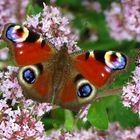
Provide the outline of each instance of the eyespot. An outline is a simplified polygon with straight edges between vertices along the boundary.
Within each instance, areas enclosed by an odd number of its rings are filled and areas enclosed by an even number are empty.
[[[92,87],[88,84],[87,83],[82,85],[81,85],[78,90],[77,95],[82,98],[87,97],[89,97],[92,91]]]
[[[32,69],[28,68],[24,70],[23,73],[23,79],[29,84],[33,84],[35,82],[36,78],[35,73]]]
[[[94,98],[96,94],[96,90],[95,86],[91,84],[88,80],[82,79],[81,79],[77,81],[77,94],[79,103],[87,103],[94,99]]]
[[[29,87],[29,88],[33,86],[33,85],[37,80],[40,73],[41,72],[40,69],[39,65],[30,65],[28,66],[23,67],[19,70],[18,79],[20,84],[24,86]]]
[[[6,37],[10,40],[17,43],[21,43],[21,42],[25,41],[29,34],[29,30],[25,27],[24,27],[17,25],[12,25],[7,28]]]
[[[115,70],[120,70],[125,68],[126,66],[127,61],[126,63],[127,60],[125,56],[126,55],[120,54],[122,53],[112,51],[108,51],[107,53],[106,51],[105,58],[105,62],[108,67]]]

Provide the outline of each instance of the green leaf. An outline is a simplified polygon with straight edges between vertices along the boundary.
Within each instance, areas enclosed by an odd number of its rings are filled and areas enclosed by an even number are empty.
[[[90,123],[94,125],[96,127],[100,129],[104,130],[108,128],[108,118],[106,110],[103,104],[101,103],[103,102],[94,102],[91,106],[88,113],[87,117]]]
[[[33,0],[30,0],[30,2],[27,8],[26,15],[30,15],[29,16],[38,14],[39,13],[43,10],[42,9],[40,6],[33,2]]]
[[[2,42],[0,45],[0,49],[4,48],[8,45],[4,42]]]
[[[57,2],[56,0],[57,5],[62,6],[70,6],[74,7],[79,6],[80,8],[81,0],[64,0],[66,1],[62,0],[58,0]],[[79,9],[79,8],[78,7],[78,9]]]
[[[88,121],[84,122],[86,121],[83,121],[83,119],[78,119],[77,124],[76,124],[78,129],[80,130],[80,129],[84,128],[85,129],[89,129],[91,127],[91,123]]]
[[[42,123],[43,122],[45,126],[45,130],[55,129],[54,128],[56,129],[59,128],[64,125],[65,115],[65,110],[60,108],[57,108],[52,110],[48,113],[46,113],[42,119]]]
[[[65,120],[64,124],[65,128],[69,131],[72,131],[74,123],[74,119],[73,114],[71,111],[66,109],[65,112]]]
[[[42,121],[45,127],[45,130],[54,129],[54,128],[57,129],[62,125],[61,121],[58,120],[58,119],[44,118],[40,121]]]
[[[126,128],[130,127],[139,126],[140,124],[140,120],[138,116],[138,114],[132,112],[131,109],[132,108],[128,108],[124,107],[122,103],[121,102],[120,97],[117,97],[117,99],[114,103],[114,104],[111,105],[109,109],[108,107],[108,112],[109,120],[115,122],[113,121],[118,121],[121,125],[121,126]]]

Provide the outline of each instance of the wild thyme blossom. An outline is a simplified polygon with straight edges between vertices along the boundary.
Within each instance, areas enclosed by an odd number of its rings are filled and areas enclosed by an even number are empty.
[[[16,23],[22,21],[25,15],[26,8],[29,2],[29,0],[18,0],[20,1],[14,0],[0,0],[0,20],[1,18],[0,23],[0,35],[2,30],[2,29],[5,24],[8,23]]]
[[[126,25],[125,25],[127,29],[129,29],[131,31],[137,33],[135,34],[140,35],[140,1],[138,0],[121,0],[122,4],[123,12],[122,10],[125,22]],[[140,41],[140,37],[138,35],[139,39],[138,37],[139,41]]]
[[[108,130],[106,132],[107,136],[106,134],[106,139],[104,140],[139,140],[140,138],[140,126],[135,127],[130,129],[125,129],[121,128],[121,126],[117,123],[111,123]]]
[[[62,16],[62,15],[59,9],[55,7],[51,6],[48,6],[44,4],[44,7],[43,12],[36,15],[35,16],[27,17],[27,19],[24,23],[24,25],[25,25],[32,28],[34,30],[41,34],[45,38],[50,42],[59,50],[61,46],[63,46],[65,43],[68,48],[68,52],[71,53],[71,52],[79,50],[79,49],[76,44],[79,37],[77,32],[74,30],[69,26],[69,21],[67,18],[67,17]]]
[[[134,39],[135,35],[135,34],[128,29],[126,28],[123,15],[122,12],[121,5],[118,3],[113,2],[111,5],[111,9],[109,10],[107,10],[103,13],[105,13],[106,23],[107,21],[108,26],[110,29],[110,36],[116,40],[119,41],[126,40],[130,41],[130,40]]]
[[[0,138],[1,140],[8,139],[12,140],[33,139],[39,139],[44,140],[45,133],[42,122],[38,120],[34,117],[33,116],[29,111],[25,110],[17,109],[18,110],[13,110],[13,109],[8,107],[6,108],[3,107],[1,113],[0,130]]]
[[[81,131],[76,130],[71,133],[66,131],[61,132],[60,130],[54,131],[53,131],[47,136],[46,140],[105,140],[103,137],[98,135],[96,131],[94,131],[94,129],[85,130],[84,129],[80,130]]]
[[[23,95],[22,92],[23,92],[19,84],[18,83],[17,76],[18,68],[16,67],[12,67],[8,66],[6,70],[4,72],[0,72],[0,90],[1,94],[0,103],[0,117],[1,115],[0,124],[0,139],[9,139],[13,140],[26,139],[39,139],[44,140],[45,136],[45,131],[42,123],[40,120],[44,113],[49,111],[52,107],[50,104],[46,103],[40,103],[30,100],[31,99],[26,100]]]
[[[107,23],[111,31],[110,32],[110,36],[116,40],[119,41],[126,40],[130,41],[135,39],[136,41],[140,42],[140,8],[140,1],[138,0],[121,0],[121,3],[117,3],[113,2],[110,10],[106,10],[105,13]]]
[[[112,123],[111,125],[110,123],[109,129],[105,131],[98,130],[94,128],[89,128],[91,129],[85,130],[83,129],[79,131],[77,130],[74,131],[70,133],[71,132],[63,131],[61,132],[60,130],[54,131],[53,131],[47,136],[46,140],[63,140],[61,139],[68,140],[80,140],[78,139],[83,140],[139,140],[140,138],[140,127],[136,127],[132,129],[129,129],[129,130],[121,128],[119,124],[117,123]]]
[[[123,92],[122,97],[123,101],[123,105],[127,107],[132,107],[132,110],[140,115],[140,66],[136,66],[135,71],[134,69],[132,80],[129,82],[127,84],[124,88],[123,86]]]

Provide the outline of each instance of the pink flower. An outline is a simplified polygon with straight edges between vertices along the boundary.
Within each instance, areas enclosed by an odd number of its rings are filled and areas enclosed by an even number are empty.
[[[113,2],[111,5],[111,9],[110,10],[106,10],[104,13],[105,13],[106,23],[107,21],[108,26],[110,29],[110,36],[116,40],[118,41],[127,40],[129,41],[133,39],[134,37],[133,33],[131,33],[127,28],[126,29],[124,24],[122,12],[121,5],[118,3]]]
[[[130,40],[135,40],[139,42],[140,42],[140,36],[139,38],[140,32],[140,13],[139,8],[140,10],[140,5],[139,0],[122,0],[121,3],[122,4],[113,2],[111,6],[111,9],[105,11],[106,20],[109,28],[110,28],[110,36],[116,40],[119,41],[125,40],[132,41]]]
[[[133,74],[132,80],[131,81],[127,83],[127,85],[123,87],[123,93],[122,97],[124,106],[128,107],[132,107],[133,111],[139,114],[140,117],[140,67],[138,66],[137,66],[134,71]]]
[[[44,8],[42,13],[35,15],[36,16],[27,17],[27,19],[24,23],[24,25],[25,25],[32,28],[34,30],[38,32],[43,35],[44,39],[45,38],[55,46],[58,50],[65,44],[66,44],[68,48],[68,52],[71,53],[71,52],[79,50],[79,49],[76,44],[77,44],[77,39],[78,41],[79,36],[75,30],[71,29],[68,18],[61,15],[60,9],[56,8],[57,7],[48,6],[44,4]]]
[[[118,140],[130,140],[128,139],[133,140],[139,140],[140,136],[139,133],[140,135],[140,127],[136,127],[132,129],[125,129],[121,128],[119,124],[117,123],[112,123],[111,125],[110,123],[109,130],[107,130],[107,131],[109,135],[107,136],[107,140],[113,140],[111,139]]]
[[[40,139],[44,140],[45,136],[45,132],[44,127],[41,121],[40,120],[44,113],[49,111],[53,108],[50,104],[46,103],[41,103],[35,102],[29,99],[25,99],[22,93],[23,92],[19,84],[16,76],[18,71],[18,67],[12,67],[8,66],[7,71],[3,72],[0,73],[0,92],[2,93],[2,97],[0,101],[1,116],[0,127],[0,138],[11,139],[11,140],[28,139],[28,138],[35,139]]]
[[[117,123],[111,123],[108,130],[104,131],[98,130],[94,128],[91,128],[87,130],[82,129],[80,130],[74,130],[73,132],[69,132],[65,131],[61,132],[60,130],[53,131],[47,136],[46,140],[63,140],[61,139],[68,140],[80,140],[78,139],[83,140],[129,140],[127,139],[135,140],[139,140],[140,136],[139,133],[140,135],[140,127],[136,127],[132,129],[125,129],[121,128],[119,124]]]
[[[140,5],[139,0],[132,0],[134,1],[130,0],[122,0],[123,14],[125,21],[126,26],[130,31],[135,32],[138,36],[140,33],[140,13],[139,8],[140,10]]]

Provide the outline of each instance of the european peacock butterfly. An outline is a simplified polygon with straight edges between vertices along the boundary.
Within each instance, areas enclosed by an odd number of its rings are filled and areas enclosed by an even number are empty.
[[[80,107],[84,104],[91,102],[95,98],[97,89],[102,87],[110,78],[112,74],[116,71],[122,70],[126,68],[127,64],[127,59],[125,55],[121,53],[113,51],[101,51],[97,50],[91,51],[81,51],[70,54],[68,54],[66,46],[62,46],[60,50],[56,50],[54,46],[48,42],[39,34],[26,27],[15,24],[7,24],[4,29],[2,37],[7,42],[10,49],[13,55],[16,64],[20,67],[18,75],[18,79],[20,84],[24,90],[24,95],[28,98],[42,102],[50,102],[68,109],[76,109]]]

